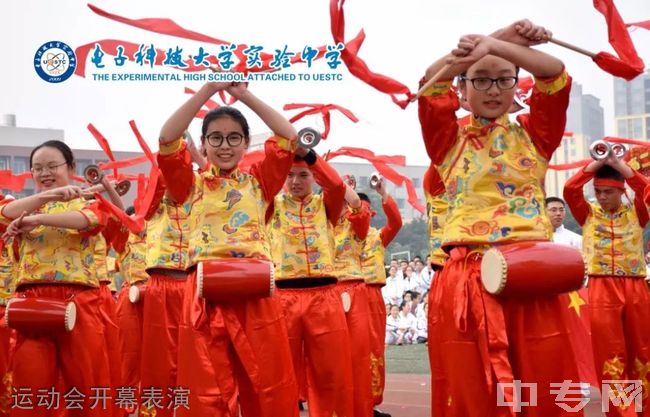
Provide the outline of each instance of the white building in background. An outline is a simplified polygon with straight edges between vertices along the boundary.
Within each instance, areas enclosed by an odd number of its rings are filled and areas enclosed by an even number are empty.
[[[583,134],[578,133],[574,133],[573,136],[564,136],[560,147],[556,150],[551,159],[550,164],[554,165],[565,164],[587,159],[591,158],[589,154],[589,137]],[[568,170],[557,170],[549,169],[546,174],[545,185],[546,195],[563,198],[563,193],[564,185],[568,179],[576,173],[580,168]]]
[[[0,120],[0,170],[10,169],[14,174],[18,174],[29,171],[29,156],[33,148],[48,140],[60,140],[65,142],[63,130],[49,129],[39,129],[20,127],[16,125],[16,119],[14,115],[5,115]],[[334,168],[341,174],[351,174],[356,177],[360,191],[368,188],[369,176],[377,170],[368,162],[351,163],[332,161]],[[404,220],[408,221],[414,218],[418,218],[422,215],[408,203],[408,194],[405,186],[397,187],[389,182],[387,189],[390,195],[396,200]],[[84,169],[89,165],[109,161],[103,150],[91,150],[73,149],[76,162],[76,174],[82,177]],[[421,204],[426,205],[422,188],[422,182],[427,166],[394,167],[399,172],[412,180]],[[271,133],[264,133],[251,136],[250,150],[263,149],[263,143],[269,137]],[[148,175],[150,167],[148,163],[120,169],[121,174],[137,174],[143,172]],[[17,197],[31,195],[34,191],[33,181],[28,180],[22,193],[17,193],[7,190],[0,190],[4,193],[10,193]],[[138,152],[124,152],[114,151],[115,158],[119,160],[135,158],[144,155]],[[137,190],[136,184],[132,182],[132,188],[125,198],[125,204],[130,205],[136,196]]]
[[[11,170],[15,175],[29,171],[29,157],[33,148],[48,140],[60,140],[65,142],[64,131],[57,129],[41,129],[16,126],[16,115],[5,115],[0,118],[0,170]],[[76,174],[82,176],[85,168],[89,165],[108,161],[108,158],[102,150],[88,150],[72,149],[76,160]],[[141,164],[136,166],[120,169],[121,174],[137,174],[141,172],[148,174],[150,168],[149,164]],[[31,179],[26,181],[24,190],[18,193],[7,190],[1,190],[3,194],[10,193],[16,197],[20,197],[33,194],[34,190],[34,185]],[[128,159],[142,156],[142,153],[134,152],[114,152],[114,156],[118,160]],[[131,189],[124,199],[126,205],[130,205],[137,194],[137,186],[133,182]]]

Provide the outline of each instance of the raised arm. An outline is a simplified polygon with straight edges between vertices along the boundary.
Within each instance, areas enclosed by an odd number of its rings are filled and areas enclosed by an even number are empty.
[[[326,209],[328,219],[333,226],[337,223],[344,204],[346,191],[346,186],[335,169],[330,166],[323,158],[314,154],[315,158],[313,165],[308,162],[316,183],[322,187],[323,191],[323,199]]]
[[[277,136],[293,141],[297,141],[297,133],[293,125],[280,113],[261,100],[250,92],[244,83],[232,83],[226,90],[231,94],[257,114],[271,131]]]
[[[590,213],[590,208],[589,204],[584,197],[583,186],[593,178],[595,173],[600,167],[604,165],[604,161],[593,161],[586,167],[579,171],[566,182],[564,186],[563,195],[565,200],[575,219],[581,226],[585,223],[587,218]]]

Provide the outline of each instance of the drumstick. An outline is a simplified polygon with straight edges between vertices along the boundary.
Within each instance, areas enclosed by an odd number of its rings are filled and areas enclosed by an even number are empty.
[[[413,102],[417,101],[424,93],[425,91],[437,82],[446,71],[450,68],[452,64],[448,63],[443,66],[436,74],[425,83],[411,99],[410,101]]]
[[[549,38],[548,41],[555,44],[574,51],[587,56],[591,58],[593,58],[597,55],[594,53],[574,45],[565,42],[554,38]]]

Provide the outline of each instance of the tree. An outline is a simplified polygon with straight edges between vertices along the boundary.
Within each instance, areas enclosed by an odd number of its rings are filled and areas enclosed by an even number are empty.
[[[427,220],[423,218],[420,218],[404,224],[396,237],[386,250],[386,258],[389,259],[390,253],[405,251],[407,250],[411,252],[411,258],[418,256],[425,258],[429,251],[428,244],[428,225]]]

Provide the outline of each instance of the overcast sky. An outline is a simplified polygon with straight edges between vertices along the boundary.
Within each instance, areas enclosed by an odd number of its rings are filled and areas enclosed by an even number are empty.
[[[127,123],[133,118],[154,150],[161,124],[188,96],[183,93],[183,87],[199,89],[201,82],[100,82],[75,76],[60,84],[49,84],[37,76],[33,64],[35,50],[46,41],[60,40],[74,48],[101,39],[118,39],[135,43],[152,43],[158,48],[183,47],[185,53],[195,53],[201,45],[216,53],[216,46],[150,33],[97,16],[81,1],[25,1],[1,2],[0,29],[4,45],[0,99],[0,114],[16,113],[18,126],[65,129],[66,142],[77,148],[99,148],[85,127],[90,121],[108,138],[114,150],[140,150]],[[362,0],[346,0],[346,38],[350,39],[363,27],[367,37],[360,54],[372,70],[388,75],[406,84],[414,91],[426,66],[453,47],[461,35],[468,33],[487,33],[525,17],[552,30],[555,37],[593,51],[613,51],[608,43],[604,18],[594,9],[590,0],[547,0],[540,2],[525,0],[454,0],[404,0],[397,2]],[[93,4],[112,13],[132,18],[166,17],[189,29],[232,42],[261,45],[266,52],[288,45],[290,50],[332,43],[328,0],[134,1],[96,0]],[[348,107],[361,121],[355,125],[340,114],[333,114],[331,137],[318,148],[320,152],[345,146],[365,147],[380,154],[405,154],[409,164],[429,164],[421,142],[416,106],[401,110],[385,95],[356,79],[342,68],[343,82],[257,82],[248,87],[257,95],[278,109],[288,102],[333,103]],[[613,134],[613,80],[588,58],[553,45],[540,47],[563,60],[574,79],[583,85],[583,92],[600,98],[605,111],[605,133]],[[626,22],[650,20],[650,0],[617,0],[617,7]],[[650,65],[650,30],[632,30],[632,38],[645,63]],[[252,134],[268,130],[250,111],[243,109],[251,124]],[[130,72],[149,72],[133,63],[126,63]],[[328,72],[326,65],[320,61],[311,72]],[[191,125],[194,136],[199,137],[199,123]],[[106,65],[112,67],[112,57],[105,56]],[[98,71],[88,62],[88,73]],[[302,72],[307,68],[293,68]]]

